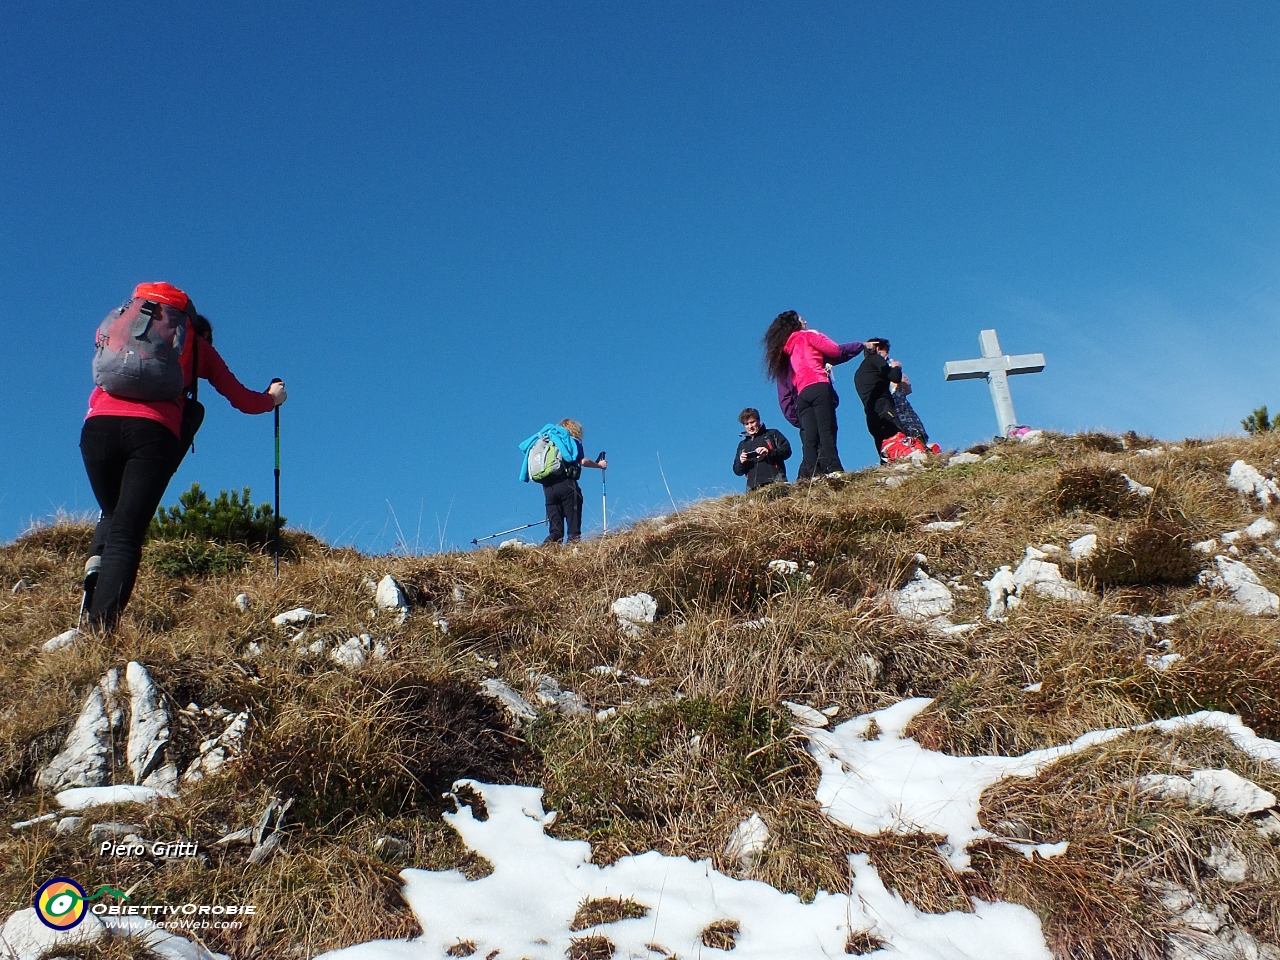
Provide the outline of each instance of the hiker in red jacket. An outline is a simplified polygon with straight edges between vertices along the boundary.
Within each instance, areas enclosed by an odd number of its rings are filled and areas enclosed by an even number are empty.
[[[862,352],[862,343],[838,344],[817,331],[809,330],[804,320],[794,311],[787,311],[774,318],[763,339],[766,370],[778,386],[780,405],[786,418],[800,429],[803,454],[797,477],[810,480],[815,474],[844,472],[837,449],[837,423],[835,411],[839,400],[831,384],[828,366],[845,362]],[[794,410],[794,419],[789,413],[789,406]]]
[[[81,432],[80,448],[88,477],[101,511],[86,564],[84,610],[89,625],[103,631],[113,631],[134,587],[146,532],[190,440],[183,442],[184,410],[188,434],[192,435],[199,422],[192,423],[187,393],[202,377],[243,413],[267,413],[286,400],[284,382],[275,382],[263,393],[242,386],[212,345],[212,326],[198,314],[186,293],[166,283],[143,283],[136,288],[132,299],[99,328],[98,358],[113,349],[121,355],[129,350],[110,343],[104,332],[112,318],[126,314],[129,307],[140,303],[144,313],[171,323],[177,329],[168,346],[180,350],[183,391],[170,399],[132,399],[96,386],[89,397],[89,410]],[[95,380],[101,384],[98,363],[95,359]]]

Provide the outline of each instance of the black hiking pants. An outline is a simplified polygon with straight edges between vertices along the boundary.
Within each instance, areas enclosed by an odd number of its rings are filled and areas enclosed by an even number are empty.
[[[800,426],[803,456],[798,472],[798,479],[810,479],[816,474],[820,475],[843,470],[837,448],[836,394],[830,384],[825,382],[810,385],[799,393],[796,408]]]
[[[576,480],[572,479],[564,479],[544,486],[546,512],[549,530],[548,535],[544,542],[559,544],[564,536],[566,520],[568,527],[568,542],[580,541],[583,503],[583,494]]]
[[[882,398],[866,409],[867,428],[875,444],[877,458],[882,460],[881,451],[881,446],[888,439],[900,432],[907,433],[898,418],[891,399]]]
[[[79,442],[88,478],[102,512],[88,554],[102,557],[96,588],[87,615],[88,625],[113,630],[131,595],[136,579],[146,532],[180,459],[180,440],[165,425],[140,417],[99,416],[86,419]]]

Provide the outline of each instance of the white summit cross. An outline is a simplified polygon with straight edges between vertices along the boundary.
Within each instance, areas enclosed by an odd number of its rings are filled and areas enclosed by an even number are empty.
[[[1008,437],[1010,431],[1017,423],[1008,383],[1008,375],[1038,373],[1044,369],[1046,357],[1041,353],[1010,356],[1003,355],[994,329],[987,329],[980,332],[981,359],[954,361],[947,362],[943,368],[946,381],[985,378],[988,383],[998,422],[1001,437]]]

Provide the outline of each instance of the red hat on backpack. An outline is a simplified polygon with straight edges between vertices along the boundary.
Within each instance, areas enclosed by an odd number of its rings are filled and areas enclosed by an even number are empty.
[[[190,299],[185,292],[166,282],[140,283],[134,290],[133,297],[168,304],[184,311],[190,303]]]

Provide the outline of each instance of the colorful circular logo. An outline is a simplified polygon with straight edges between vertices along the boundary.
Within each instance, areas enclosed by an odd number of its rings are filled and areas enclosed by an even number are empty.
[[[55,930],[68,930],[78,925],[83,919],[86,912],[86,892],[76,881],[65,878],[54,878],[43,884],[39,889],[34,900],[34,907],[39,918],[47,926]]]

